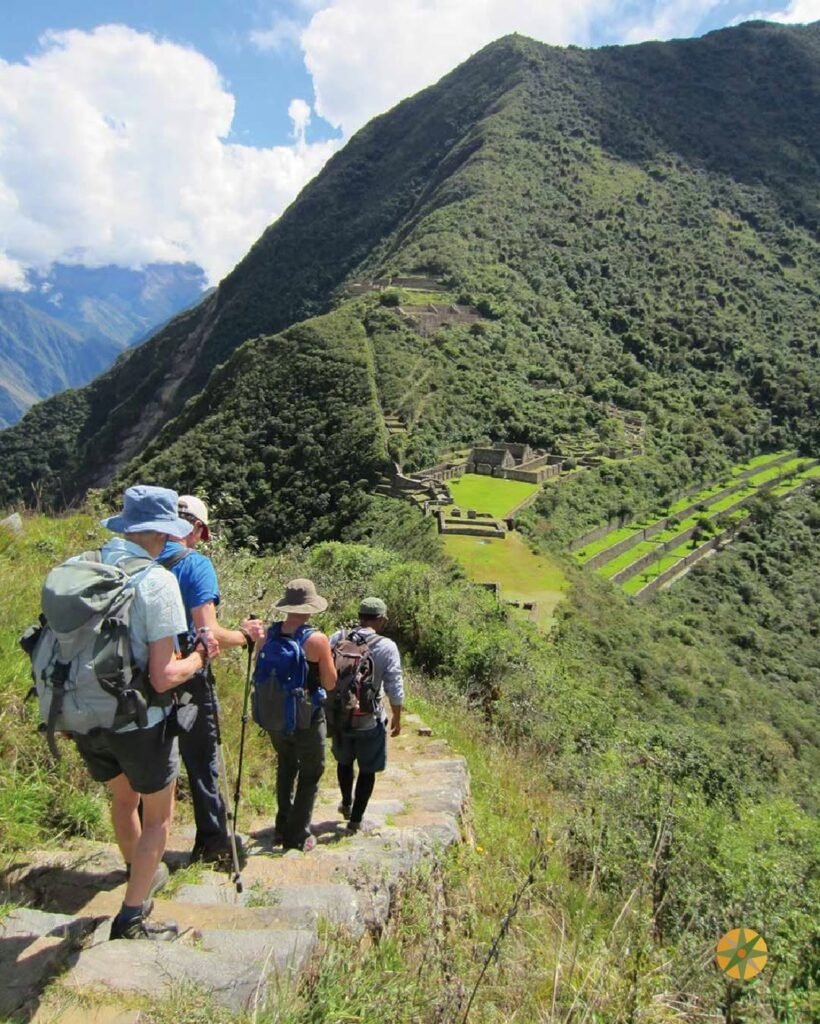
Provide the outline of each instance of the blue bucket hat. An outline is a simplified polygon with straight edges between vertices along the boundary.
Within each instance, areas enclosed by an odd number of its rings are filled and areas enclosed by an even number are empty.
[[[181,540],[193,530],[193,525],[177,515],[178,495],[174,490],[147,485],[136,485],[127,489],[124,494],[124,507],[120,514],[101,520],[101,525],[116,533],[129,533],[145,531],[157,531]]]

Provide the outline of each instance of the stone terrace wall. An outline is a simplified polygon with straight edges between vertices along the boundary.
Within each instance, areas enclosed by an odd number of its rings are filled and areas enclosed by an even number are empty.
[[[543,465],[533,469],[524,468],[508,469],[496,474],[504,479],[532,483],[541,483],[548,479],[560,476],[560,465]]]
[[[744,471],[735,478],[733,483],[723,491],[709,499],[691,505],[677,513],[672,517],[666,517],[632,537],[595,556],[586,563],[587,567],[593,570],[642,540],[648,539],[667,528],[671,518],[683,519],[689,516],[702,505],[707,508],[728,495],[740,489],[748,478],[761,471],[762,467],[754,467]],[[607,533],[621,528],[629,523],[632,517],[621,517],[601,526],[597,527],[571,542],[568,548],[570,552],[580,550],[588,544],[603,538]],[[710,485],[696,484],[679,493],[676,500],[696,495]],[[779,465],[796,457],[797,452],[790,452],[767,465],[766,469]]]

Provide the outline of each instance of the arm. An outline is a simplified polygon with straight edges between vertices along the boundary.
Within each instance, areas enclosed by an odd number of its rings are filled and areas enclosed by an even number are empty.
[[[401,733],[401,717],[404,695],[403,677],[399,650],[393,642],[385,642],[385,660],[382,681],[383,686],[391,706],[391,721],[390,736],[395,737]]]
[[[245,631],[256,644],[265,637],[265,625],[260,620],[254,619],[245,619],[237,629],[228,629],[218,624],[215,602],[209,601],[192,609],[191,614],[193,622],[197,629],[204,627],[209,628],[221,648],[238,647],[244,647],[246,643]]]
[[[208,641],[207,654],[200,645],[188,657],[177,659],[173,637],[165,637],[149,643],[149,678],[152,686],[159,693],[165,692],[183,683],[205,667],[209,659],[219,656],[219,645],[211,635]]]
[[[305,654],[309,661],[318,664],[319,674],[322,687],[327,691],[332,691],[336,685],[337,675],[330,643],[326,635],[319,632],[315,632],[309,636],[304,645]]]

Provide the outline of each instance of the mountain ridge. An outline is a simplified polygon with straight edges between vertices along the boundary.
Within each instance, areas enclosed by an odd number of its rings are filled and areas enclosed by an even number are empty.
[[[17,421],[32,404],[67,388],[83,386],[111,366],[118,354],[130,346],[137,345],[177,312],[200,300],[205,282],[201,270],[191,264],[150,264],[138,270],[112,266],[96,268],[55,264],[46,272],[29,274],[27,291],[0,291],[0,429]]]
[[[265,233],[209,300],[183,315],[89,387],[81,397],[32,411],[0,459],[0,502],[20,497],[32,476],[48,495],[79,496],[86,487],[130,479],[150,464],[143,452],[159,442],[183,452],[188,400],[208,409],[209,375],[241,375],[241,359],[276,354],[282,332],[320,312],[322,331],[355,314],[368,337],[379,404],[414,424],[399,454],[411,467],[434,460],[441,447],[486,437],[547,444],[558,434],[592,429],[604,444],[622,429],[610,408],[635,412],[648,419],[648,457],[677,467],[683,481],[715,470],[731,455],[817,440],[811,397],[817,390],[817,340],[812,324],[820,299],[817,271],[818,139],[811,126],[820,120],[820,29],[743,25],[696,40],[595,51],[560,50],[520,37],[506,37],[481,51],[438,83],[365,126]],[[354,279],[410,273],[437,277],[450,296],[483,312],[481,323],[445,325],[428,339],[373,295],[351,306],[345,287]],[[373,459],[360,478],[370,480],[379,469],[381,426],[374,422],[368,447]],[[46,451],[34,451],[30,439],[56,427],[59,439]],[[749,74],[764,65],[770,77],[749,91]],[[255,413],[237,409],[248,435],[255,434]],[[801,59],[786,73],[774,60],[797,52]],[[230,466],[226,491],[241,483],[242,467]],[[186,486],[203,488],[206,478],[187,474]],[[773,143],[778,137],[793,146],[785,158]],[[331,441],[316,433],[311,448]]]

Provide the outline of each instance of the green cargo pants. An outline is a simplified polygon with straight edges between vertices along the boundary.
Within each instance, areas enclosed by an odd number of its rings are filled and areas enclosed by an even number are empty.
[[[277,731],[268,732],[277,755],[277,770],[276,787],[278,807],[275,822],[275,829],[280,835],[285,848],[301,848],[305,840],[310,834],[310,824],[319,785],[325,766],[325,744],[327,732],[324,712],[320,708],[309,728],[287,734]]]

